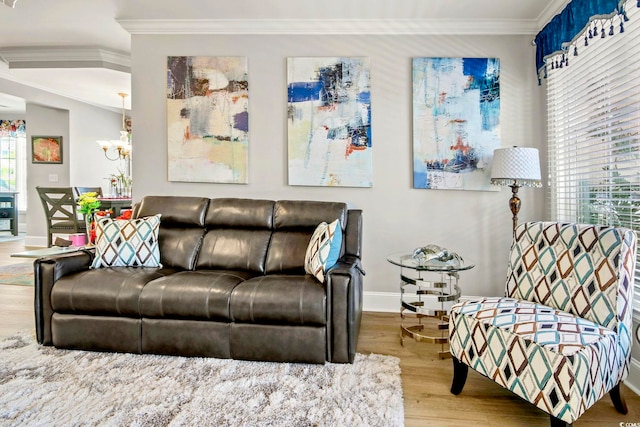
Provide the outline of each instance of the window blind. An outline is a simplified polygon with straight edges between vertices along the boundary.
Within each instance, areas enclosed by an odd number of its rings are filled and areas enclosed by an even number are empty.
[[[572,46],[565,54],[570,64],[555,68],[556,58],[547,59],[547,74],[548,154],[549,174],[548,178],[550,217],[559,221],[575,222],[628,227],[640,232],[640,42],[640,10],[633,1],[629,0],[626,8],[629,21],[623,23],[624,32],[619,32],[618,21],[592,23],[593,26],[609,28],[615,25],[615,34],[588,38],[588,29],[575,45],[578,55],[574,56]],[[640,259],[638,259],[636,272],[634,309],[640,312]],[[581,41],[586,38],[588,47]]]

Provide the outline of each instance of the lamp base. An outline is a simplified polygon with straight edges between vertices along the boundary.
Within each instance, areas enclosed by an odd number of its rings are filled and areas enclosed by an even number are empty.
[[[517,226],[518,220],[517,216],[519,212],[521,204],[521,201],[517,194],[520,186],[514,183],[510,186],[512,190],[512,196],[509,201],[509,206],[511,211],[513,215],[512,220],[513,224],[513,230],[514,234]]]

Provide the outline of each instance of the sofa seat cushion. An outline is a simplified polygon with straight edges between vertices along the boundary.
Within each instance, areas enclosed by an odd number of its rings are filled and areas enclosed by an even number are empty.
[[[252,277],[251,273],[245,272],[205,270],[198,270],[194,271],[184,271],[152,281],[145,286],[141,293],[139,304],[140,313],[143,317],[160,318],[221,320],[226,321],[230,320],[229,303],[231,293],[237,285],[247,279]]]
[[[310,275],[267,275],[248,280],[238,285],[233,291],[231,298],[231,319],[235,322],[269,324],[305,325],[326,325],[326,305],[325,286],[317,281]]]
[[[94,269],[83,271],[60,278],[53,287],[51,294],[51,304],[54,311],[62,313],[77,313],[101,315],[119,315],[139,318],[138,302],[139,296],[145,284],[173,271],[153,268],[115,267],[114,268]]]

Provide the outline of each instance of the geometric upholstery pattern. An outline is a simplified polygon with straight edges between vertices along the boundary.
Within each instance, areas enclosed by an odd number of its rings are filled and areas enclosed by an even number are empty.
[[[161,215],[157,215],[128,220],[111,219],[109,218],[96,220],[96,230],[95,257],[90,268],[111,267],[161,267],[158,240],[160,221]]]
[[[311,237],[305,253],[305,272],[314,276],[320,283],[324,283],[324,273],[335,264],[340,256],[340,252],[342,244],[342,231],[339,219],[337,219],[330,224],[323,222],[318,225]]]
[[[449,324],[451,353],[453,357],[560,420],[571,423],[628,375],[631,350],[633,284],[636,258],[636,234],[628,229],[589,225],[536,222],[521,224],[516,230],[510,254],[505,297],[490,297],[460,302],[452,307]]]
[[[509,260],[506,296],[540,303],[586,318],[611,329],[616,327],[620,315],[632,318],[631,305],[632,297],[626,293],[633,290],[633,286],[628,286],[629,276],[617,277],[625,274],[625,270],[619,268],[631,261],[635,261],[635,250],[629,250],[629,240],[634,232],[629,230],[602,226],[536,222],[523,225],[517,229]],[[627,307],[622,314],[618,312],[619,308]],[[620,284],[619,280],[628,281]]]

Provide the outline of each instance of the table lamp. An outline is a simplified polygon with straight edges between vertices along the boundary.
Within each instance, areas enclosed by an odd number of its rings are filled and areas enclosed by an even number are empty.
[[[502,148],[494,150],[493,155],[493,162],[491,174],[491,184],[495,185],[510,186],[512,190],[512,196],[509,201],[510,209],[513,215],[513,229],[514,233],[517,225],[517,216],[520,209],[521,201],[517,194],[520,187],[542,187],[538,148],[519,147]]]

